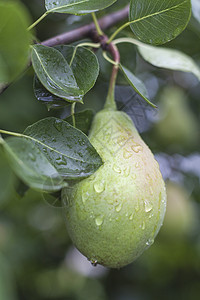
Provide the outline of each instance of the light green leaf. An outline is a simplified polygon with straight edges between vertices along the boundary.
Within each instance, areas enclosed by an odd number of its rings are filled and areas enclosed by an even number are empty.
[[[138,94],[149,104],[155,108],[156,107],[148,98],[148,93],[144,84],[144,83],[131,72],[126,68],[124,66],[120,65],[120,68],[123,73],[125,77],[129,83]]]
[[[45,2],[46,10],[50,12],[66,13],[77,14],[84,14],[89,13],[103,9],[113,4],[117,0],[56,0],[58,1],[52,0],[45,0]]]
[[[165,48],[151,46],[140,43],[138,47],[139,52],[144,59],[151,64],[157,67],[180,71],[193,73],[200,81],[200,69],[193,59],[187,55],[177,50]]]
[[[76,80],[70,67],[65,59],[60,52],[53,48],[48,47],[41,45],[34,45],[32,48],[32,61],[34,69],[39,79],[46,89],[53,94],[70,102],[82,102],[82,98],[84,93],[78,86]]]
[[[130,14],[131,28],[135,35],[142,41],[146,43],[155,44],[153,45],[163,44],[173,39],[183,31],[187,25],[189,21],[191,14],[191,4],[190,0],[131,0],[130,9]]]
[[[10,82],[13,80],[23,71],[27,64],[28,60],[30,39],[30,35],[27,30],[27,28],[30,23],[29,16],[23,5],[19,3],[9,2],[0,2],[0,84],[3,82]]]

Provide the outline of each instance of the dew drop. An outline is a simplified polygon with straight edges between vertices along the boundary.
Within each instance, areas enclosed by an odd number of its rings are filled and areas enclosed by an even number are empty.
[[[128,167],[124,169],[124,176],[127,177],[131,174],[130,173],[131,168],[129,165]]]
[[[89,196],[89,194],[87,191],[86,193],[82,192],[82,202],[84,203],[88,200]]]
[[[67,165],[67,163],[62,157],[58,157],[57,159],[56,157],[56,164],[60,166],[65,165]]]
[[[101,226],[103,222],[103,216],[98,216],[95,220],[95,222],[97,226]]]
[[[153,214],[150,214],[149,217],[150,220],[153,216]]]
[[[29,158],[33,161],[36,161],[36,157],[31,153],[28,154]]]
[[[113,166],[113,170],[117,173],[121,173],[121,170],[116,164]]]
[[[96,267],[98,263],[98,261],[94,259],[91,259],[90,262],[92,266]]]
[[[146,243],[147,246],[151,246],[154,242],[154,240],[155,239],[152,238],[148,239],[148,241]]]
[[[148,200],[144,200],[145,210],[145,212],[150,212],[153,208],[152,203]]]
[[[117,208],[115,208],[117,212],[120,212],[122,208],[122,203],[121,203],[117,206],[115,207]]]
[[[97,193],[102,193],[104,191],[105,187],[103,183],[101,182],[98,183],[97,181],[95,184],[94,182],[94,188]]]
[[[146,229],[145,228],[145,222],[143,220],[142,226],[142,230]]]
[[[139,202],[138,200],[135,207],[135,211],[138,212],[140,208],[139,206]]]
[[[136,174],[133,174],[132,177],[134,181],[137,177]]]
[[[134,145],[130,148],[136,153],[138,153],[142,151],[143,149],[144,148],[140,145],[138,144]]]
[[[124,142],[125,144],[126,138],[124,137],[120,137],[117,139],[117,143],[119,146],[123,146]]]
[[[129,216],[129,220],[133,220],[134,213],[133,213]]]
[[[129,151],[125,149],[123,151],[123,157],[126,159],[128,159],[133,155],[132,152]]]
[[[154,188],[150,187],[150,194],[153,195],[153,189]]]
[[[136,162],[135,167],[138,168],[139,168],[139,162]]]
[[[62,129],[62,121],[60,120],[56,120],[54,123],[54,127],[60,132]]]

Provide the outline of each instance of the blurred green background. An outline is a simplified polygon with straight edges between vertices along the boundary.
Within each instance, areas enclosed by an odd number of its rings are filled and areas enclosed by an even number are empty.
[[[64,300],[100,300],[191,299],[200,299],[200,159],[200,84],[192,74],[157,69],[144,62],[132,45],[119,46],[123,63],[145,82],[152,100],[158,105],[159,109],[155,110],[148,106],[130,87],[126,86],[123,78],[119,75],[116,96],[118,108],[128,113],[132,118],[145,141],[152,150],[160,165],[161,171],[166,182],[168,198],[167,211],[164,224],[155,242],[138,260],[126,267],[119,270],[110,270],[100,266],[94,267],[73,247],[66,231],[62,208],[54,206],[47,195],[27,189],[12,172],[1,150],[0,155],[0,300],[45,300],[49,299]],[[41,119],[52,115],[63,118],[69,114],[68,109],[47,110],[45,106],[37,101],[33,92],[33,71],[30,69],[0,96],[0,129],[21,132],[29,125]],[[69,16],[52,14],[36,27],[37,37],[41,40],[91,21],[90,16]],[[200,64],[200,24],[193,17],[188,28],[176,39],[165,46],[178,49],[190,55]],[[108,83],[110,67],[101,57],[101,53],[97,53],[101,66],[101,74],[96,85],[85,97],[85,104],[77,106],[77,110],[91,108],[97,111],[104,105]],[[44,11],[44,1],[36,0],[23,0],[35,21]],[[105,11],[114,11],[129,1],[121,0]],[[130,35],[128,30],[123,34]]]

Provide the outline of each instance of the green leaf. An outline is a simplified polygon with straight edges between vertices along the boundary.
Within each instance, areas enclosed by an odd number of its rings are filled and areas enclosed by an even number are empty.
[[[60,52],[53,48],[48,47],[41,45],[34,45],[32,48],[32,61],[34,69],[39,79],[46,89],[55,95],[69,102],[82,102],[83,92],[78,86],[76,80],[70,67]]]
[[[30,33],[28,33],[27,28],[30,23],[29,16],[23,5],[19,3],[9,2],[0,2],[0,83],[5,82],[11,82],[23,71],[27,64],[28,60],[30,39]]]
[[[147,45],[141,43],[138,47],[139,52],[144,59],[151,64],[157,67],[180,71],[193,73],[200,81],[200,69],[193,59],[187,55],[177,50],[159,47],[155,47]]]
[[[132,24],[130,26],[133,32],[138,38],[144,42],[156,45],[163,44],[173,39],[183,31],[187,25],[189,21],[191,14],[191,1],[189,0],[131,0],[130,9],[130,20]]]
[[[91,110],[85,110],[74,114],[76,126],[76,128],[80,130],[87,135],[91,127],[92,121],[94,116],[94,112]],[[66,118],[65,121],[72,125],[73,125],[73,120],[72,116],[70,116]]]
[[[56,46],[55,48],[62,53],[62,54],[69,64],[71,63],[71,67],[77,83],[80,89],[84,91],[85,95],[94,85],[96,81],[99,74],[99,65],[98,60],[95,54],[91,51],[83,47],[79,47],[77,48],[73,46],[70,46],[62,45],[60,46]],[[71,62],[72,56],[74,56],[72,62],[72,64]]]
[[[46,10],[50,12],[64,13],[79,14],[84,14],[89,13],[103,9],[113,4],[117,0],[56,0],[58,1],[52,0],[45,0],[45,2]]]
[[[148,93],[144,84],[144,83],[131,72],[126,68],[121,65],[120,64],[120,68],[123,73],[125,77],[129,83],[138,94],[149,104],[153,107],[156,108],[156,104],[155,106],[148,98]]]
[[[200,23],[200,1],[198,0],[191,0],[192,6],[192,11],[193,15],[198,22]]]
[[[70,105],[70,103],[61,98],[56,96],[50,92],[42,85],[37,76],[34,76],[34,80],[33,87],[35,95],[38,100],[39,101],[47,106],[48,109],[64,107]]]
[[[51,117],[42,120],[30,126],[25,130],[24,134],[30,136],[32,140],[38,147],[47,158],[48,160],[63,177],[67,179],[78,179],[86,177],[94,173],[101,165],[102,161],[95,149],[91,144],[87,136],[80,131],[64,121],[56,118]]]
[[[61,176],[44,155],[37,146],[36,144],[24,137],[10,137],[3,142],[3,146],[6,152],[9,161],[12,168],[17,175],[28,185],[32,188],[39,190],[46,191],[55,191],[59,190],[67,185],[63,180]]]

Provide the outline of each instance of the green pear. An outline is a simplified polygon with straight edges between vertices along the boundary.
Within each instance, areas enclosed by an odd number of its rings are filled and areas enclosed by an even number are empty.
[[[144,250],[148,248],[153,242],[163,222],[166,205],[166,194],[164,182],[161,175],[158,164],[149,148],[142,140],[129,116],[123,112],[104,109],[97,114],[94,119],[89,137],[91,142],[103,160],[103,165],[91,176],[74,185],[71,189],[67,189],[63,190],[62,196],[65,206],[66,222],[69,234],[73,242],[80,252],[86,256],[94,265],[98,263],[111,268],[120,268],[130,263],[140,256]]]
[[[196,119],[194,114],[189,106],[187,98],[183,90],[177,87],[165,87],[161,95],[160,117],[160,121],[154,125],[154,133],[162,145],[166,147],[166,146],[171,148],[177,150],[177,147],[191,148],[195,147],[199,139],[199,125]]]
[[[168,182],[166,186],[167,196],[167,207],[166,214],[163,226],[161,231],[161,235],[165,238],[176,239],[176,240],[185,238],[192,233],[195,228],[196,223],[198,218],[196,212],[196,210],[193,199],[190,196],[185,188],[178,184],[172,182]]]

